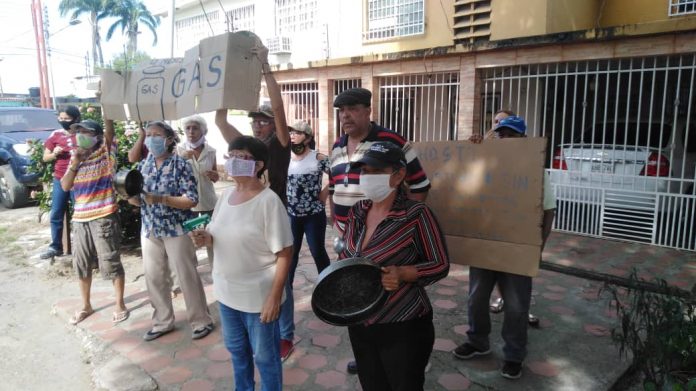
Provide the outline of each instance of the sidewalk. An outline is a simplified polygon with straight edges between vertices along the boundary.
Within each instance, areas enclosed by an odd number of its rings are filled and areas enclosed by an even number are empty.
[[[453,265],[448,277],[428,289],[435,312],[436,342],[431,360],[432,368],[426,375],[425,390],[607,390],[622,375],[628,364],[621,358],[609,335],[616,320],[605,298],[597,298],[602,284],[544,270],[534,280],[532,312],[541,318],[540,328],[529,330],[528,354],[521,379],[513,381],[502,378],[498,371],[502,359],[500,331],[502,314],[492,315],[493,327],[491,338],[493,355],[466,361],[456,360],[449,351],[466,340],[467,318],[468,267]],[[133,281],[129,276],[126,287],[126,302],[132,313],[128,320],[114,327],[110,320],[113,304],[112,288],[109,282],[95,280],[92,297],[96,313],[77,326],[120,356],[123,363],[131,363],[143,370],[164,390],[229,390],[234,388],[230,357],[222,343],[219,322],[213,333],[202,340],[192,341],[190,328],[186,321],[182,294],[174,299],[177,321],[175,331],[152,342],[144,342],[142,336],[151,326],[151,309],[142,275]],[[346,329],[328,325],[318,320],[311,311],[310,298],[317,272],[305,244],[295,280],[296,348],[284,365],[284,382],[286,390],[360,390],[357,376],[346,373],[345,368],[352,355]],[[644,277],[663,277],[671,284],[688,290],[696,278],[696,254],[649,246],[552,233],[543,257],[547,261],[626,277],[632,267],[638,268]],[[210,270],[203,251],[199,251],[200,269],[212,314],[218,319],[217,305],[213,300]],[[55,303],[56,312],[65,322],[80,305],[77,289],[75,296]],[[123,389],[128,389],[130,377],[124,376],[119,380]],[[328,249],[333,237],[330,229],[326,241]]]

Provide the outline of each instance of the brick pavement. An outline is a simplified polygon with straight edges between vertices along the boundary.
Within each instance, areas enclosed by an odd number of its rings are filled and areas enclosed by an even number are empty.
[[[600,283],[542,270],[534,280],[532,312],[541,318],[540,327],[529,331],[529,356],[524,365],[522,378],[516,381],[505,380],[497,373],[502,359],[500,332],[502,314],[492,315],[493,327],[491,338],[493,355],[469,361],[455,360],[450,352],[457,344],[464,342],[467,328],[466,305],[468,286],[468,268],[454,264],[448,277],[428,289],[435,310],[436,340],[431,362],[432,368],[426,375],[426,390],[562,390],[600,390],[610,388],[627,367],[608,337],[616,323],[615,314],[608,308],[608,299],[598,297]],[[91,334],[107,348],[143,368],[165,390],[231,390],[233,386],[230,358],[222,343],[219,325],[211,335],[197,342],[190,339],[191,331],[186,321],[182,294],[174,299],[177,322],[175,331],[152,342],[144,342],[141,337],[150,327],[151,309],[142,277],[126,284],[126,301],[132,313],[127,321],[115,326],[109,321],[114,304],[110,282],[94,281],[93,302],[96,313],[77,326]],[[310,309],[310,298],[317,272],[305,245],[294,284],[296,305],[296,349],[284,365],[284,382],[286,390],[360,390],[357,376],[346,374],[345,365],[352,357],[346,329],[325,324],[316,318]],[[686,288],[696,280],[696,254],[657,247],[552,233],[543,257],[547,261],[623,276],[634,266],[644,276],[659,275],[675,286]],[[204,259],[199,266],[212,314],[218,319],[217,307],[213,299],[209,266]],[[80,304],[76,289],[75,296],[56,302],[57,314],[66,321]],[[327,247],[331,248],[332,236],[327,234]],[[199,251],[199,259],[205,258],[205,251]]]

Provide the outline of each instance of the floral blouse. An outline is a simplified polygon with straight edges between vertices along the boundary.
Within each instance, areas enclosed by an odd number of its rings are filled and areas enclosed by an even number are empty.
[[[181,157],[175,154],[166,159],[159,169],[156,166],[154,157],[150,154],[147,158],[139,163],[138,168],[144,179],[143,192],[159,195],[178,196],[184,195],[195,202],[198,203],[197,183],[190,163]],[[146,203],[141,193],[141,215],[142,223],[141,234],[146,237],[174,237],[184,235],[183,222],[193,217],[192,212],[188,209],[172,208],[161,203],[150,205]]]
[[[291,159],[288,170],[287,193],[288,204],[287,208],[289,215],[296,217],[300,217],[312,215],[320,213],[324,213],[325,205],[320,201],[319,196],[322,186],[322,179],[323,173],[328,173],[330,167],[330,163],[328,157],[319,160],[317,151],[311,151],[301,160],[295,160]]]

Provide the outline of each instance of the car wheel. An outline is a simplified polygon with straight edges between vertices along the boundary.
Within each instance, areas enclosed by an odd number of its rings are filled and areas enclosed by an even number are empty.
[[[29,194],[27,188],[17,181],[11,168],[9,165],[0,166],[0,202],[7,208],[16,208],[25,205],[29,200]]]

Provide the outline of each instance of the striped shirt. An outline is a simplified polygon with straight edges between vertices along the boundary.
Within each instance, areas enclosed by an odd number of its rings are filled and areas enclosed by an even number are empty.
[[[75,201],[72,220],[76,222],[87,222],[101,218],[117,212],[118,208],[113,183],[113,178],[116,171],[116,145],[114,144],[110,149],[103,145],[79,165],[74,181],[73,190]]]
[[[399,322],[422,317],[432,312],[432,307],[424,287],[433,283],[447,276],[449,269],[449,258],[443,234],[437,221],[432,212],[424,203],[408,199],[403,191],[399,191],[389,214],[380,222],[366,246],[360,251],[366,234],[367,215],[373,201],[363,200],[354,205],[350,210],[344,234],[346,249],[339,255],[339,259],[361,256],[368,258],[381,267],[388,266],[416,266],[418,278],[416,282],[402,284],[397,290],[390,292],[387,300],[382,309],[364,323],[366,325]]]
[[[329,185],[329,190],[333,200],[335,223],[339,229],[343,229],[350,209],[355,203],[366,198],[360,189],[359,182],[360,168],[351,167],[350,163],[360,160],[373,143],[382,141],[388,141],[402,147],[407,163],[406,183],[412,193],[427,192],[430,187],[430,183],[418,159],[415,151],[409,142],[396,133],[372,122],[370,131],[366,137],[357,147],[351,156],[348,156],[348,135],[343,135],[334,145],[331,152],[331,165]]]

